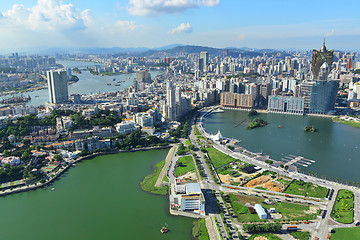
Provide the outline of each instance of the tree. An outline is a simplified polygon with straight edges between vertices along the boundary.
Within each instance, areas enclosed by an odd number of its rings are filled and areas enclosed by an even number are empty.
[[[54,161],[62,161],[63,159],[62,155],[60,154],[55,154],[54,157]]]

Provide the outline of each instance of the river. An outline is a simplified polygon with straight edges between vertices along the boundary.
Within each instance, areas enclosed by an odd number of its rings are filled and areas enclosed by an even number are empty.
[[[121,89],[130,87],[133,83],[134,78],[137,78],[135,73],[115,75],[113,76],[103,76],[93,75],[88,71],[82,71],[81,74],[73,73],[75,75],[79,78],[79,81],[68,86],[69,95],[74,94],[88,94],[102,92],[112,92],[121,90]],[[38,106],[43,105],[49,101],[49,93],[47,87],[46,89],[36,90],[36,91],[21,93],[25,96],[29,95],[31,98],[31,100],[25,104],[29,105]],[[95,65],[103,65],[101,64],[91,62],[75,61],[62,60],[56,62],[66,67],[83,69],[87,67],[91,67]],[[151,77],[154,78],[158,73],[157,71],[150,71]],[[120,83],[120,86],[114,86],[119,81],[125,81]],[[20,96],[21,94],[16,94],[13,96]],[[114,77],[117,80],[113,81]],[[11,97],[9,96],[4,98]]]
[[[169,215],[168,204],[168,197],[150,194],[142,191],[139,184],[144,177],[152,172],[152,166],[161,160],[165,159],[168,150],[152,150],[142,152],[124,153],[100,156],[92,159],[82,161],[68,171],[46,189],[40,189],[7,196],[0,198],[0,211],[2,215],[0,219],[1,233],[1,239],[15,240],[19,239],[38,240],[75,240],[84,239],[88,240],[111,239],[159,239],[176,240],[191,239],[191,228],[193,220],[188,218]],[[166,234],[160,234],[161,223],[169,226],[170,231]],[[55,188],[54,192],[50,188]]]
[[[239,144],[253,152],[261,152],[277,160],[289,155],[302,156],[317,162],[306,168],[302,166],[306,171],[315,173],[319,176],[326,176],[329,178],[337,178],[351,181],[360,182],[360,176],[359,172],[360,166],[360,129],[339,123],[332,122],[331,118],[308,116],[299,116],[269,113],[263,113],[256,116],[248,117],[246,111],[225,110],[225,113],[215,113],[206,118],[204,122],[204,126],[207,132],[215,134],[219,129],[224,137],[235,138],[241,141]],[[268,125],[264,127],[251,130],[244,129],[250,121],[255,117],[259,117],[267,121]],[[315,133],[304,133],[304,126],[314,126],[319,130]],[[245,119],[245,122],[234,128],[235,125]],[[277,128],[280,124],[283,128]]]

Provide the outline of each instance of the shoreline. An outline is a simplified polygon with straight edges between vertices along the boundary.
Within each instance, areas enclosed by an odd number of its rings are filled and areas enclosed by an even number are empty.
[[[237,108],[221,107],[221,105],[217,105],[213,107],[215,108],[218,107],[222,109],[229,110],[240,111],[244,111],[248,112],[252,110],[256,110],[259,113],[264,113],[269,114],[269,113],[273,114],[290,115],[295,116],[293,115],[302,116],[307,116],[320,117],[333,118],[339,116],[339,115],[318,114],[307,113],[301,114],[284,113],[278,112],[273,112],[269,111],[266,109],[253,109]]]
[[[55,174],[54,176],[48,179],[44,182],[43,183],[37,182],[33,184],[29,185],[22,186],[18,188],[3,190],[5,191],[0,191],[0,197],[5,196],[12,194],[34,190],[44,187],[55,181],[55,180],[75,164],[84,160],[90,159],[94,158],[98,156],[114,154],[120,153],[131,152],[144,151],[166,149],[170,147],[170,145],[166,146],[160,146],[148,147],[140,148],[129,150],[119,150],[108,152],[93,153],[93,154],[81,157],[71,162],[67,162],[67,164],[62,166]]]

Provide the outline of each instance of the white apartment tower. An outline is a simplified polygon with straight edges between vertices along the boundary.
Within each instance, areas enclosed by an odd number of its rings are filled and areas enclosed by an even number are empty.
[[[50,103],[63,103],[68,101],[68,93],[67,76],[67,72],[64,70],[49,70],[51,71],[47,71],[47,77],[49,93],[49,97]]]

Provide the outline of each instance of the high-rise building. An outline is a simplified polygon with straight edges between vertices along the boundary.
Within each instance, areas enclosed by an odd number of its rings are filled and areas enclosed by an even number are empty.
[[[64,103],[68,101],[68,89],[67,72],[64,70],[49,70],[51,71],[47,71],[47,77],[49,93],[49,97],[50,103]]]
[[[268,109],[269,112],[273,112],[291,114],[300,115],[304,114],[304,97],[283,96],[271,95],[273,96],[269,96]]]
[[[321,46],[320,51],[314,49],[313,52],[312,60],[311,65],[311,70],[313,78],[313,79],[317,80],[319,79],[320,69],[322,65],[326,62],[329,67],[329,72],[331,72],[332,65],[333,61],[333,56],[334,50],[327,50],[325,44],[325,38],[322,47]]]
[[[200,54],[199,69],[200,71],[205,72],[207,69],[208,64],[209,66],[209,56],[208,52],[201,52]],[[202,62],[202,65],[203,66],[200,66],[200,62]],[[202,59],[202,61],[200,60]],[[203,68],[200,68],[201,67]]]
[[[335,105],[336,96],[339,85],[339,81],[335,80],[331,80],[327,81],[321,81],[305,82],[301,83],[300,88],[300,96],[304,98],[304,107],[305,111],[309,113],[320,114],[327,114],[333,110]]]
[[[140,70],[136,72],[136,79],[138,83],[151,83],[151,76],[148,70]]]

